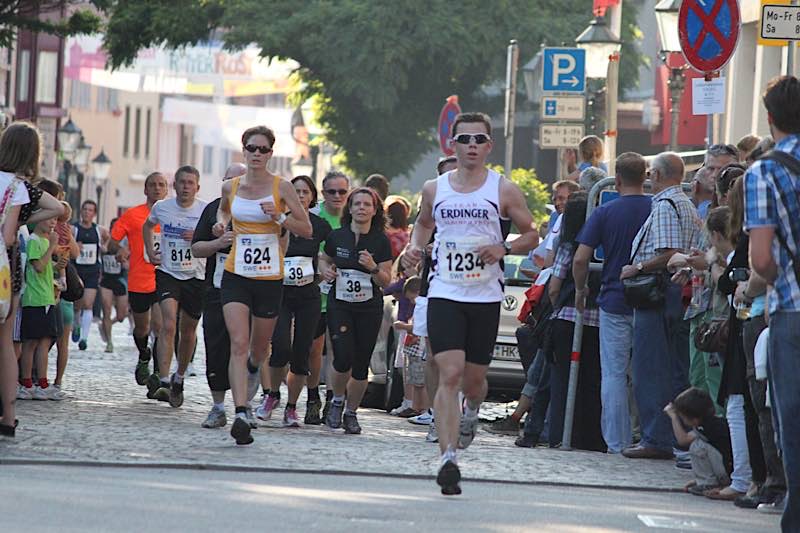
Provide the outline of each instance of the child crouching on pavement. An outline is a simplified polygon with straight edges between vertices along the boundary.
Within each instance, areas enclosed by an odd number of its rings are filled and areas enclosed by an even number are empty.
[[[430,407],[425,386],[424,362],[423,357],[425,349],[425,339],[413,334],[413,314],[416,300],[419,296],[421,285],[421,278],[413,276],[405,280],[403,285],[402,294],[409,304],[403,316],[398,315],[398,320],[394,323],[394,327],[397,332],[402,332],[406,334],[399,336],[399,349],[402,353],[403,363],[403,378],[405,393],[404,403],[400,406],[405,408],[396,415],[405,418],[410,418],[421,414]]]
[[[63,394],[58,388],[49,385],[47,378],[48,360],[48,353],[53,342],[57,335],[57,324],[55,307],[56,301],[54,281],[54,266],[52,257],[58,247],[58,236],[54,231],[57,221],[55,217],[37,223],[33,233],[27,243],[27,264],[25,270],[26,285],[22,298],[22,320],[21,327],[22,349],[22,384],[34,400],[63,400]],[[34,388],[31,377],[34,358],[36,360],[38,380]]]
[[[674,433],[679,446],[689,448],[693,474],[696,479],[685,487],[692,494],[699,495],[716,488],[728,486],[733,465],[729,428],[724,418],[716,416],[714,403],[707,391],[694,387],[690,387],[676,397],[674,401],[666,406],[664,410],[671,420]],[[692,428],[687,433],[685,427]]]

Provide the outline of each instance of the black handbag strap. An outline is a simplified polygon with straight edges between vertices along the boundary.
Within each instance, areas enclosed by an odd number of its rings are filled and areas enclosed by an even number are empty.
[[[651,228],[653,220],[652,219],[652,212],[651,214],[651,218],[649,218],[648,225],[642,237],[637,245],[635,252],[631,254],[630,259],[628,265],[633,264],[633,260],[641,249],[642,244],[645,240]],[[680,220],[680,214],[674,201],[670,198],[662,198],[656,202],[665,201],[669,202],[675,211]]]
[[[790,175],[795,178],[800,175],[800,161],[789,153],[777,150],[771,150],[758,159],[762,160],[766,159],[774,161],[787,169]],[[795,278],[800,282],[800,265],[795,254],[789,247],[785,238],[776,227],[775,235],[780,244],[787,252],[792,262]],[[780,196],[785,206],[788,207],[787,191],[778,190]]]

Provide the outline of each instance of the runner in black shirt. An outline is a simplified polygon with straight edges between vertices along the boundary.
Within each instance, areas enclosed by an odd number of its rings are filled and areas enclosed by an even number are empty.
[[[269,363],[272,389],[256,412],[256,417],[266,420],[270,418],[279,401],[277,394],[287,364],[291,362],[288,378],[288,399],[283,418],[283,427],[300,427],[296,411],[297,400],[309,374],[309,357],[312,343],[321,314],[321,300],[319,287],[316,281],[317,261],[320,245],[332,231],[329,223],[315,214],[309,213],[313,234],[311,239],[306,239],[291,233],[284,261],[283,299],[279,316],[272,340],[272,351]],[[292,181],[303,208],[307,211],[317,203],[317,192],[312,180],[306,176],[297,176]],[[292,333],[292,321],[295,327]]]
[[[334,396],[331,408],[326,419],[326,424],[334,429],[344,426],[345,433],[356,434],[362,432],[355,415],[367,386],[368,367],[382,320],[382,287],[390,283],[392,258],[390,242],[383,232],[385,224],[382,204],[375,192],[365,188],[357,188],[349,194],[342,220],[342,228],[332,231],[325,242],[324,251],[321,255],[320,270],[325,280],[335,282],[328,299],[328,326],[333,346],[334,358],[333,386]],[[345,390],[347,394],[347,408],[344,405]],[[344,423],[341,418],[344,410]]]

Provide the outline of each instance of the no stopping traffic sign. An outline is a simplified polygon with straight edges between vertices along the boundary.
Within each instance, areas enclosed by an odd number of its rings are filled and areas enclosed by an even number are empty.
[[[698,71],[706,73],[718,71],[727,63],[735,50],[740,32],[740,12],[737,0],[683,0],[679,14],[679,35],[682,51],[688,63]]]

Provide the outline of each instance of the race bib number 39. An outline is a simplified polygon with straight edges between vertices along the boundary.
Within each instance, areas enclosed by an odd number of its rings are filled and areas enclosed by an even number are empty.
[[[171,239],[165,239],[165,248],[161,252],[161,261],[168,271],[175,272],[189,272],[195,270],[195,264],[191,252],[191,242],[181,239]]]
[[[368,301],[373,298],[373,288],[370,274],[356,270],[346,269],[340,269],[336,279],[336,299],[342,301],[350,303],[356,303]]]
[[[450,283],[467,285],[486,282],[489,278],[489,272],[477,251],[479,247],[487,244],[484,239],[465,238],[463,239],[444,240],[439,243],[438,262],[438,270],[444,281]]]
[[[280,274],[280,251],[278,237],[273,234],[243,234],[236,237],[235,274],[247,277],[253,277],[276,276]]]
[[[283,284],[286,286],[304,286],[314,282],[314,276],[313,261],[311,257],[294,256],[294,257],[284,257],[284,277]]]
[[[85,243],[81,245],[79,256],[76,259],[76,264],[81,265],[92,265],[97,263],[97,244],[87,244]]]

